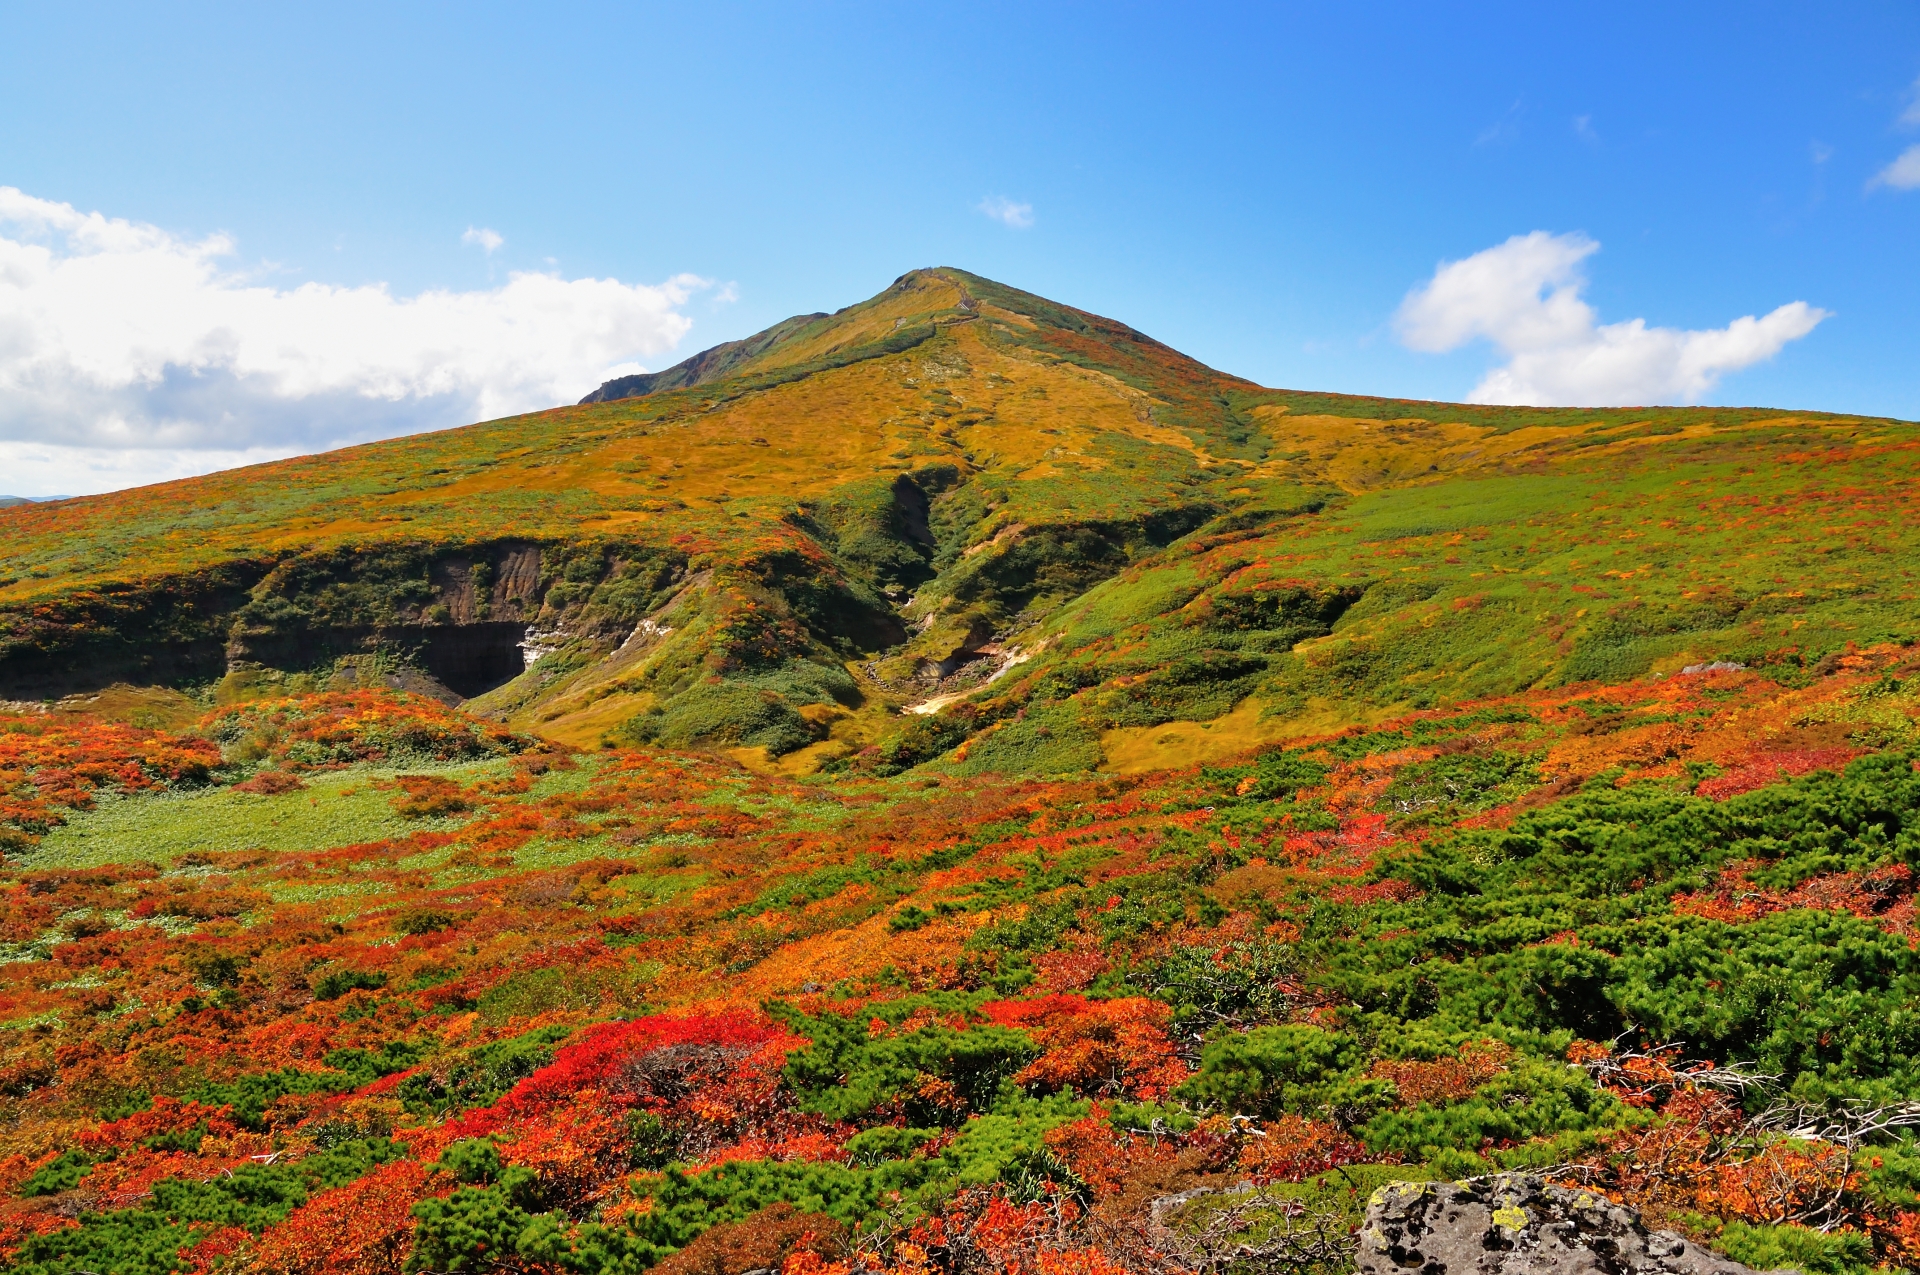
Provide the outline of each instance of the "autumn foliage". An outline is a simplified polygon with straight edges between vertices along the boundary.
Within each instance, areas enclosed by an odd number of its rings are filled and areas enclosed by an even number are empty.
[[[220,710],[185,734],[52,714],[5,718],[11,816],[0,1049],[0,1244],[21,1271],[131,1270],[396,1273],[476,1260],[529,1272],[842,1275],[893,1272],[1151,1275],[1203,1265],[1208,1211],[1248,1188],[1334,1209],[1336,1239],[1381,1180],[1543,1165],[1708,1240],[1752,1253],[1823,1251],[1841,1264],[1920,1262],[1920,1208],[1905,1100],[1912,1057],[1891,1033],[1919,981],[1908,848],[1920,824],[1920,776],[1902,748],[1782,749],[1779,735],[1869,711],[1880,724],[1910,655],[1891,647],[1804,688],[1737,671],[1486,701],[1251,755],[1236,764],[1137,777],[802,781],[751,773],[718,756],[629,748],[568,755],[405,695],[316,695]],[[221,801],[255,821],[241,848],[119,861],[85,838],[104,816],[191,819]],[[386,835],[327,838],[322,802],[350,800]],[[1775,766],[1758,788],[1715,783]]]

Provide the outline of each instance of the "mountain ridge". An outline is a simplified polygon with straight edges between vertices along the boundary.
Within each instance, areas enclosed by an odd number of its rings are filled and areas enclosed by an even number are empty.
[[[1576,509],[1546,492],[1639,492],[1649,508],[1669,502],[1683,473],[1838,446],[1858,464],[1905,464],[1912,428],[1900,422],[1754,409],[1498,409],[1271,390],[1201,365],[1132,328],[949,267],[908,272],[871,299],[705,350],[620,398],[606,387],[581,405],[53,506],[17,506],[0,515],[14,545],[0,579],[0,697],[90,692],[111,681],[218,684],[227,697],[266,687],[347,683],[391,664],[512,724],[591,744],[604,736],[726,746],[778,766],[954,764],[1052,769],[1153,764],[1179,747],[1226,748],[1408,705],[1405,681],[1322,669],[1331,651],[1365,652],[1441,598],[1477,596],[1471,581],[1514,569],[1420,549],[1398,583],[1338,528],[1353,514],[1410,527],[1468,526],[1444,494],[1455,484],[1554,537],[1574,534]],[[1642,668],[1758,652],[1733,621],[1758,606],[1837,616],[1852,603],[1763,601],[1783,592],[1708,560],[1707,539],[1667,546],[1673,577],[1640,600],[1655,631],[1625,639]],[[1619,622],[1575,608],[1502,654],[1484,632],[1432,663],[1419,694],[1457,699],[1573,676]],[[1179,673],[1088,658],[1120,630],[1090,617],[1111,607]],[[1743,599],[1724,625],[1697,616],[1684,577],[1706,572]],[[1180,605],[1112,600],[1132,579],[1151,579]],[[1565,569],[1604,596],[1616,587],[1572,553]],[[1888,596],[1870,630],[1892,637],[1899,603]],[[1012,743],[1061,712],[1039,747]],[[1198,615],[1201,602],[1243,616],[1230,625]],[[1516,596],[1497,608],[1509,624],[1526,611]],[[1512,537],[1511,528],[1473,530],[1483,544]]]

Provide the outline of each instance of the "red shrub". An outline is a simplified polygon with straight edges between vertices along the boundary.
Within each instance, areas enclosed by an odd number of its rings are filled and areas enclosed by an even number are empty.
[[[1186,1080],[1189,1074],[1164,1029],[1172,1012],[1164,1003],[1140,997],[1092,1001],[1076,995],[1057,995],[1033,1000],[993,1002],[982,1008],[991,1021],[1029,1031],[1044,1053],[1015,1077],[1018,1082],[1073,1089],[1088,1095],[1124,1094],[1155,1101]]]

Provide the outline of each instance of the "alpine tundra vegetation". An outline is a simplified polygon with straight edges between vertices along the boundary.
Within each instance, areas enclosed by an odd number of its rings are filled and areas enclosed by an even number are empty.
[[[13,1272],[521,1273],[1098,1275],[1351,1270],[1362,1209],[1382,1185],[1522,1171],[1603,1195],[1738,1262],[1831,1275],[1920,1267],[1920,425],[1758,408],[1486,408],[1267,389],[1205,367],[1126,326],[953,269],[924,269],[839,313],[803,315],[664,371],[609,382],[580,405],[121,493],[0,508],[0,1263]]]

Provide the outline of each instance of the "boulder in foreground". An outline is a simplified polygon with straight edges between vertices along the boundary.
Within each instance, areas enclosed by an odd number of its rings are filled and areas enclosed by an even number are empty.
[[[1371,1198],[1359,1237],[1358,1268],[1362,1275],[1586,1275],[1751,1275],[1752,1269],[1710,1252],[1671,1232],[1647,1230],[1636,1212],[1589,1191],[1547,1184],[1537,1176],[1505,1174],[1462,1182],[1405,1182],[1382,1187]]]

